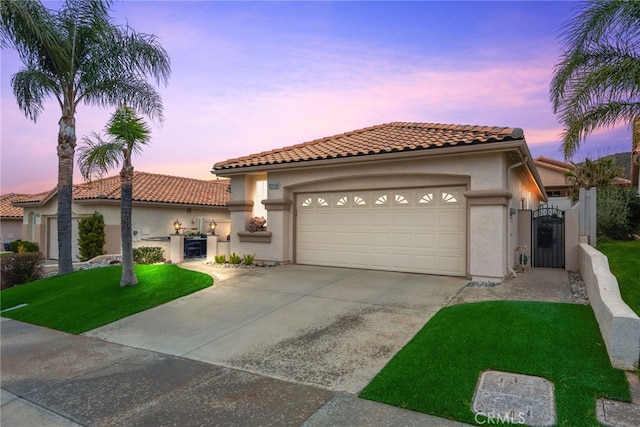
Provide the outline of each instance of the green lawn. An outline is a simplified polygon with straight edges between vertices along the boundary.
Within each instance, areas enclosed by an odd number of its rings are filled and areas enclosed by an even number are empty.
[[[162,304],[212,285],[213,279],[208,275],[179,268],[175,265],[136,265],[135,270],[139,282],[137,286],[121,288],[119,284],[122,266],[114,266],[80,271],[65,275],[52,277],[7,289],[0,292],[1,310],[26,303],[26,307],[4,312],[2,316],[75,334],[81,333]]]
[[[610,269],[617,279],[623,300],[634,310],[636,314],[640,315],[640,241],[611,241],[607,242],[599,242],[596,248],[608,257]]]
[[[585,426],[598,425],[595,415],[595,399],[603,397],[630,402],[629,388],[624,372],[612,368],[591,307],[582,305],[533,302],[496,301],[457,305],[442,309],[423,328],[387,365],[361,393],[361,397],[450,419],[454,419],[476,425],[474,414],[470,409],[476,384],[482,370],[496,370],[544,377],[554,383],[556,397],[558,425]]]

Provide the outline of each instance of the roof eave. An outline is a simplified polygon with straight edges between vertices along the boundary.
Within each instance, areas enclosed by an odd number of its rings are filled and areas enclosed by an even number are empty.
[[[173,202],[153,201],[133,200],[132,203],[139,206],[161,206],[165,207],[169,206],[176,207],[199,208],[225,208],[227,204],[201,204],[193,203]],[[118,205],[120,204],[120,199],[111,199],[94,198],[88,199],[74,200],[74,203],[85,204],[91,204],[95,205],[99,204]]]

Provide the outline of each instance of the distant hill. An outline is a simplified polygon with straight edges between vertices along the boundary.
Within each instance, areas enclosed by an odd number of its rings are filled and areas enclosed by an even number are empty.
[[[613,157],[615,160],[615,165],[623,170],[621,177],[626,179],[630,179],[631,157],[631,152],[627,152],[623,153],[619,153],[602,157],[603,158],[609,158]]]

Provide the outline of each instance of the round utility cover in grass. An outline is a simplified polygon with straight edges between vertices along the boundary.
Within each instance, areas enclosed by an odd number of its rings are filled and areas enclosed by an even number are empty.
[[[552,383],[544,378],[498,371],[486,371],[481,374],[473,400],[472,409],[477,415],[478,420],[486,418],[487,423],[498,423],[507,422],[515,424],[526,424],[532,426],[547,426],[556,424],[556,414],[554,388]]]

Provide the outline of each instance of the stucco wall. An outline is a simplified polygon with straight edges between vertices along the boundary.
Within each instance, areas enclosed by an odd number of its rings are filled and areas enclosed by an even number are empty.
[[[512,196],[509,202],[509,209],[508,213],[509,217],[508,225],[509,233],[509,244],[507,253],[508,257],[508,268],[515,270],[520,264],[520,255],[524,251],[528,259],[528,267],[531,267],[531,212],[538,208],[541,200],[539,194],[531,187],[532,183],[528,179],[523,166],[509,168],[509,186]],[[520,216],[524,216],[521,220]]]
[[[4,219],[0,220],[0,243],[11,242],[22,238],[22,217],[17,219]]]
[[[208,225],[211,220],[215,220],[218,225],[216,233],[224,240],[230,231],[230,218],[228,210],[224,207],[190,207],[156,204],[146,204],[134,202],[132,217],[132,229],[137,231],[133,237],[135,243],[154,237],[167,236],[175,232],[172,225],[176,218],[181,222],[186,231],[208,231]],[[121,252],[120,223],[120,206],[119,201],[98,204],[91,202],[74,202],[72,206],[72,217],[76,220],[92,215],[96,211],[104,216],[106,237],[105,250],[108,254],[116,254]],[[57,240],[50,241],[46,225],[57,219],[57,199],[53,198],[43,206],[25,207],[25,218],[34,218],[33,224],[26,222],[23,226],[23,234],[28,235],[34,235],[33,241],[37,241],[46,257],[50,252],[49,245],[57,245]],[[77,241],[72,243],[77,246]]]
[[[567,179],[564,173],[559,171],[543,167],[544,166],[537,166],[538,172],[545,186],[555,186],[564,185],[567,183]]]
[[[618,369],[637,370],[640,356],[640,319],[621,298],[617,280],[610,272],[607,257],[586,243],[579,243],[579,257],[580,271],[586,286],[590,302],[599,325],[612,365]]]

